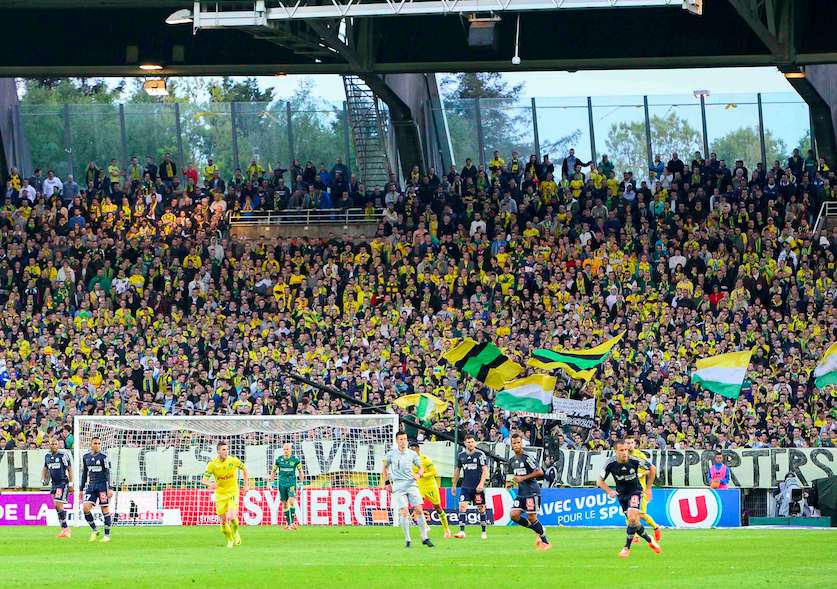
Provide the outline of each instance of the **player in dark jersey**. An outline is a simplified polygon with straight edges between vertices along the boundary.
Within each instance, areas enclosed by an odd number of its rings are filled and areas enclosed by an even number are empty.
[[[42,470],[42,478],[45,484],[50,483],[50,491],[61,528],[58,538],[70,538],[71,534],[67,524],[67,514],[64,507],[68,500],[68,495],[73,485],[73,475],[68,454],[61,451],[57,437],[51,437],[49,441],[49,451],[45,456],[45,461]]]
[[[479,513],[481,528],[481,539],[487,539],[486,525],[487,527],[484,488],[489,474],[486,455],[476,447],[476,442],[473,435],[466,435],[465,440],[466,450],[458,454],[452,480],[452,489],[456,489],[462,470],[462,487],[459,500],[460,530],[454,537],[459,538],[465,538],[465,520],[464,515],[469,505],[475,505]]]
[[[629,555],[634,534],[645,540],[653,551],[658,554],[662,551],[658,543],[647,534],[640,520],[641,512],[641,500],[644,494],[646,499],[651,500],[651,488],[656,475],[656,468],[647,460],[631,457],[629,444],[624,440],[618,440],[615,447],[615,456],[609,459],[603,468],[596,484],[611,497],[617,497],[628,520],[627,529],[627,540],[624,548],[620,551],[619,556],[626,559]],[[641,469],[647,470],[645,489],[644,493],[638,474]],[[611,475],[615,482],[616,490],[610,489],[604,479]]]
[[[513,477],[509,484],[519,488],[511,510],[511,517],[514,522],[522,527],[531,529],[537,535],[535,545],[537,549],[545,551],[551,548],[543,527],[537,518],[540,505],[541,493],[540,485],[536,480],[544,476],[544,472],[535,462],[531,456],[524,453],[522,436],[518,433],[513,433],[510,439],[513,455],[509,461],[508,473]],[[527,517],[521,517],[522,512],[526,512]]]
[[[102,542],[109,542],[112,519],[109,506],[109,500],[113,493],[110,483],[110,464],[106,455],[101,452],[101,439],[95,436],[91,441],[91,450],[82,457],[82,470],[80,488],[84,495],[83,510],[85,519],[92,529],[92,533],[89,540],[91,542],[98,540]],[[91,510],[96,503],[100,506],[104,519],[104,536],[100,538]]]

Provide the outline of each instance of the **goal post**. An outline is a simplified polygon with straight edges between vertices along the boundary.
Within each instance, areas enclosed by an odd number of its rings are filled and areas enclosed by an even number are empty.
[[[273,465],[285,443],[289,443],[302,463],[297,496],[299,521],[304,525],[384,525],[393,523],[389,494],[381,488],[380,474],[384,456],[393,446],[400,418],[394,414],[368,415],[206,416],[75,416],[73,464],[76,484],[80,485],[83,455],[89,451],[92,438],[98,437],[111,465],[111,484],[115,493],[110,501],[111,512],[116,514],[115,525],[210,525],[218,523],[213,494],[200,483],[207,463],[215,457],[217,442],[222,441],[229,443],[230,454],[243,460],[250,474],[250,491],[240,496],[239,519],[246,525],[276,525],[285,523],[279,491],[269,480]],[[76,487],[72,520],[82,526],[82,489]],[[100,517],[98,506],[93,511]]]

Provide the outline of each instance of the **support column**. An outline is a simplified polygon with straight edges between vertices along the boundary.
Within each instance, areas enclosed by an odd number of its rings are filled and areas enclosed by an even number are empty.
[[[230,105],[231,123],[232,155],[233,157],[233,168],[236,169],[240,168],[240,163],[238,149],[237,116],[237,103],[231,101]]]
[[[534,142],[535,153],[537,154],[538,159],[540,159],[540,147],[539,132],[537,115],[536,98],[532,96],[531,101],[531,109],[533,126]]]
[[[703,157],[708,157],[709,151],[709,146],[708,133],[705,103],[705,98],[702,94],[700,97],[701,117],[702,124],[703,142]]]
[[[589,95],[587,99],[588,117],[589,131],[591,147],[591,160],[595,162],[597,161],[597,154],[595,138],[594,120],[593,116],[592,99]]]
[[[121,159],[127,170],[129,159],[127,145],[127,135],[125,119],[125,113],[124,104],[120,103],[118,107],[118,112],[120,128],[120,151]]]
[[[347,102],[343,101],[342,107],[343,125],[342,123],[344,142],[344,161],[346,166],[351,170],[353,169],[350,159],[351,154],[350,147],[350,137]]]
[[[644,116],[646,149],[648,165],[649,169],[653,163],[653,151],[651,135],[651,129],[649,112],[648,97],[643,95]]]
[[[174,108],[175,124],[177,136],[177,145],[179,165],[179,170],[181,178],[185,186],[185,178],[184,173],[186,166],[184,155],[181,120],[180,113],[180,103],[174,102]]]
[[[757,93],[757,105],[759,129],[760,153],[761,160],[765,167],[766,170],[770,168],[767,161],[766,152],[765,131],[764,129],[763,110],[762,97],[761,93]]]
[[[477,130],[477,135],[479,154],[479,163],[485,165],[485,154],[484,135],[482,125],[481,115],[480,98],[476,97],[474,102],[475,116],[475,122]]]
[[[295,158],[295,151],[293,130],[292,119],[292,113],[291,106],[290,102],[286,102],[286,121],[288,132],[288,143],[290,163],[292,163]],[[289,167],[290,170],[290,164]]]
[[[64,148],[67,155],[67,162],[68,170],[63,173],[65,174],[70,173],[74,174],[74,162],[72,144],[72,135],[70,121],[70,104],[64,104],[63,112],[64,132]],[[57,175],[62,172],[56,171]]]

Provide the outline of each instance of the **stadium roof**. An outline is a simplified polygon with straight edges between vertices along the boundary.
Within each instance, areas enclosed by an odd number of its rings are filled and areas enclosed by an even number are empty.
[[[770,65],[791,68],[811,63],[837,63],[837,37],[830,28],[837,19],[837,2],[826,0],[705,0],[703,17],[681,10],[679,2],[650,8],[622,8],[625,0],[608,9],[564,9],[577,0],[555,0],[556,9],[542,9],[543,0],[486,0],[486,10],[496,6],[496,47],[469,47],[466,14],[455,14],[457,0],[430,3],[413,0],[411,4],[442,4],[449,13],[367,17],[340,20],[326,16],[316,19],[278,18],[282,2],[268,0],[264,6],[277,17],[213,30],[199,23],[195,35],[190,25],[166,25],[165,20],[175,9],[195,10],[196,3],[184,0],[2,0],[0,15],[7,24],[0,53],[0,76],[39,76],[146,75],[138,67],[140,61],[153,61],[164,65],[163,75],[261,75],[279,73],[365,73],[536,70],[558,70]],[[373,3],[399,5],[398,0],[301,0],[300,7],[316,11],[350,10]],[[203,2],[203,12],[219,4],[223,10],[254,12],[255,2]],[[528,11],[520,12],[520,66],[513,65],[516,5]]]

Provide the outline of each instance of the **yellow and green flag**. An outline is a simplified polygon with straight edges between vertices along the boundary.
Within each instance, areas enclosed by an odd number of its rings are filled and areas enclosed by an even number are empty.
[[[821,389],[829,385],[837,385],[837,342],[833,342],[829,347],[816,367],[813,374],[815,378],[815,386]]]
[[[442,355],[443,359],[459,370],[469,375],[495,390],[501,389],[505,383],[517,377],[525,368],[507,357],[497,346],[489,342],[479,343],[471,339],[467,338],[460,343]]]
[[[415,415],[422,421],[427,421],[443,414],[449,404],[445,401],[433,395],[426,393],[418,393],[405,395],[394,400],[393,403],[399,407],[406,409],[415,406]]]
[[[626,332],[623,332],[599,345],[589,349],[560,349],[556,350],[542,349],[536,349],[528,361],[528,366],[541,370],[548,371],[563,369],[567,375],[574,379],[588,381],[593,378],[598,366],[605,362],[611,353],[613,348],[621,339]]]
[[[691,382],[699,384],[710,391],[732,399],[738,398],[752,354],[752,349],[747,351],[727,353],[697,360],[696,368],[691,377]]]

